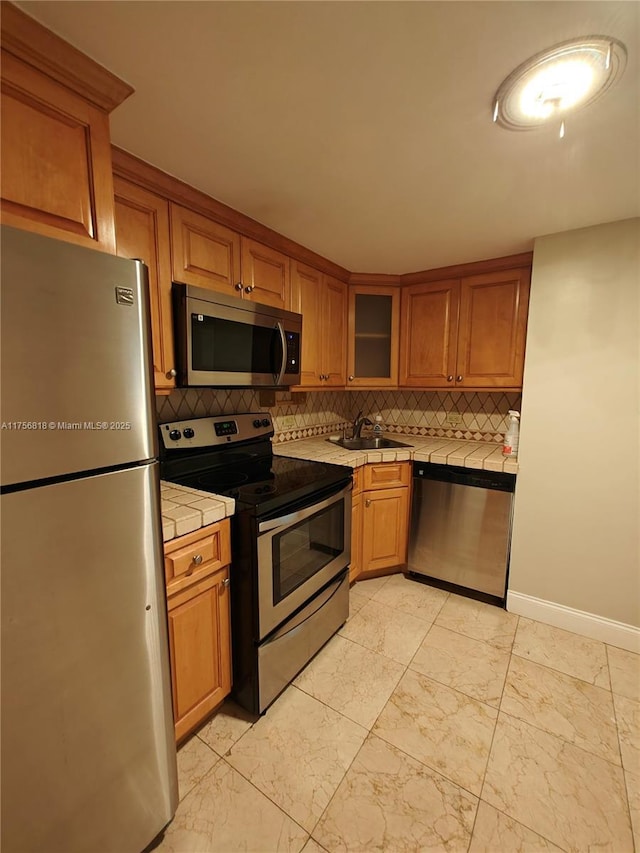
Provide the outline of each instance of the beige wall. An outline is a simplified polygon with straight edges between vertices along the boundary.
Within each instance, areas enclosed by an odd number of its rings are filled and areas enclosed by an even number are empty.
[[[535,243],[523,397],[519,474],[515,502],[510,581],[510,590],[640,627],[640,562],[639,558],[640,410],[639,376],[640,334],[640,218],[538,238]]]

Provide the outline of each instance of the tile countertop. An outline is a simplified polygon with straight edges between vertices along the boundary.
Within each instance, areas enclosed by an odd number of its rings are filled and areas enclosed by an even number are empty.
[[[161,503],[163,538],[165,542],[188,533],[232,515],[235,509],[235,501],[229,497],[214,495],[210,493],[167,482],[161,480]]]
[[[322,437],[307,438],[273,445],[274,454],[346,465],[355,468],[368,463],[412,460],[494,471],[503,471],[516,474],[519,466],[516,460],[503,457],[502,446],[494,443],[408,436],[393,433],[392,439],[412,445],[405,448],[393,448],[371,451],[355,451],[344,449]]]
[[[393,448],[371,451],[355,451],[344,449],[322,437],[316,437],[273,444],[273,452],[278,455],[340,464],[356,468],[368,463],[403,461],[421,461],[494,471],[518,472],[518,461],[503,457],[501,445],[492,443],[398,435],[394,434],[393,438],[411,445],[405,448]],[[235,501],[231,498],[217,495],[162,481],[161,488],[163,537],[165,542],[232,515],[235,509]]]

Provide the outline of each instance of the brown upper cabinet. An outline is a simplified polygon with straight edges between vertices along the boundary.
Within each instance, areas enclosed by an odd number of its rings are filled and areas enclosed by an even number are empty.
[[[353,286],[349,286],[347,373],[347,388],[388,387],[398,387],[398,358],[400,302],[400,288],[391,286]]]
[[[346,337],[347,285],[339,280],[318,271],[295,260],[292,264],[292,283],[291,310],[301,313],[303,318],[300,388],[344,387],[346,376]]]
[[[522,267],[404,287],[402,297],[400,386],[428,388],[520,388],[522,384],[530,279],[530,269]]]
[[[132,93],[133,89],[10,3],[2,2],[2,115],[1,120],[2,222],[16,227],[109,252],[115,252],[114,209],[108,113]]]
[[[278,307],[288,308],[290,301],[290,262],[287,256],[267,246],[244,236],[200,214],[179,205],[171,203],[171,235],[174,280],[203,287]]]
[[[163,198],[116,175],[114,179],[115,205],[116,251],[119,256],[143,260],[149,269],[150,300],[152,329],[152,349],[155,387],[157,392],[166,393],[175,388],[173,333],[171,319],[171,258],[169,212],[169,203]]]

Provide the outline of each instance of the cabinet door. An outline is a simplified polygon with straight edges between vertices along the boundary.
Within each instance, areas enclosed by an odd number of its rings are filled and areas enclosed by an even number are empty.
[[[324,300],[323,347],[322,370],[324,377],[323,386],[344,387],[346,380],[346,325],[347,303],[347,285],[329,276],[324,276]]]
[[[369,572],[399,566],[406,562],[408,526],[409,496],[409,488],[395,488],[361,493],[364,500],[362,535],[362,572]]]
[[[290,259],[285,255],[271,248],[250,239],[243,237],[241,241],[242,261],[241,265],[243,290],[242,296],[257,302],[288,309],[290,304]]]
[[[460,315],[456,375],[456,384],[461,387],[521,387],[522,383],[529,295],[530,274],[528,269],[521,268],[463,278],[461,284]]]
[[[349,571],[349,582],[354,582],[362,571],[362,492],[356,495],[352,495],[352,512],[351,535],[351,559]]]
[[[323,288],[322,273],[298,262],[292,262],[292,281],[291,304],[292,310],[303,315],[302,335],[301,374],[300,387],[317,387],[321,385],[322,330]]]
[[[171,207],[171,240],[172,246],[173,280],[239,296],[242,290],[240,283],[240,236],[235,232],[197,213],[172,203]]]
[[[351,286],[349,290],[347,365],[348,387],[397,387],[398,374],[399,318],[400,292],[398,287],[379,287]]]
[[[228,577],[228,567],[168,599],[169,638],[175,730],[176,740],[180,740],[204,719],[229,694],[231,687],[229,592],[224,582]]]
[[[459,291],[459,280],[444,281],[408,286],[402,292],[400,385],[419,387],[453,387],[456,362],[456,350],[458,323]]]
[[[115,252],[113,192],[108,115],[55,81],[3,51],[2,56],[2,114],[1,127],[2,221],[6,224],[52,237],[110,252]]]
[[[166,200],[115,175],[114,180],[116,240],[116,253],[121,257],[142,259],[148,267],[149,273],[154,379],[155,390],[166,392],[175,387],[175,380],[171,374],[174,364],[173,334],[171,319],[171,267],[169,225],[169,205]]]

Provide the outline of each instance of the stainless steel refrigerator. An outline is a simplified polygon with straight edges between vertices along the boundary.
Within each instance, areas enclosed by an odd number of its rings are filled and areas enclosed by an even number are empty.
[[[3,853],[139,853],[163,828],[176,812],[177,784],[170,687],[150,345],[148,289],[145,265],[3,226],[1,237],[1,534],[1,789]]]

